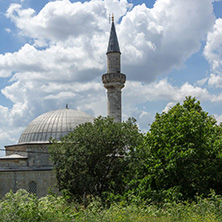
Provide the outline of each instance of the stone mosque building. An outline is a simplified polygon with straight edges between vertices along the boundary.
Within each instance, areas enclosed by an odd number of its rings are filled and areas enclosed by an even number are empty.
[[[33,120],[24,130],[19,139],[18,144],[6,146],[5,145],[6,155],[0,158],[0,197],[1,197],[11,190],[15,192],[19,189],[25,189],[30,192],[35,194],[39,197],[45,196],[50,191],[57,191],[56,184],[56,178],[53,172],[53,166],[48,154],[49,139],[52,138],[59,140],[70,132],[78,125],[87,122],[93,122],[94,117],[85,113],[65,107],[66,109],[57,110],[45,113]],[[127,77],[121,73],[120,51],[113,18],[112,19],[112,23],[107,52],[107,73],[102,76],[102,79],[104,86],[107,90],[107,112],[108,116],[113,117],[115,122],[121,122],[121,90],[124,86]]]

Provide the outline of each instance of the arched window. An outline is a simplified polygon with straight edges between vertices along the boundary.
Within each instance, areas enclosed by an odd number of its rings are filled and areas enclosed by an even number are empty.
[[[34,181],[30,181],[28,187],[28,192],[33,194],[37,194],[37,183]]]

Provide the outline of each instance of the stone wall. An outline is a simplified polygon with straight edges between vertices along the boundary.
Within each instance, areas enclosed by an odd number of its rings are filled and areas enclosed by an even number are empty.
[[[13,159],[5,158],[6,159],[1,158],[0,161],[0,169],[3,168],[10,168],[19,167],[17,166],[22,167],[27,167],[27,158],[11,158]]]
[[[51,159],[50,161],[50,156],[48,152],[48,148],[49,144],[33,144],[31,145],[27,145],[28,161],[28,165],[31,166],[51,166],[53,165]]]
[[[17,153],[15,154],[18,154],[22,156],[27,156],[27,154],[26,150],[27,146],[25,145],[12,145],[8,146],[5,146],[6,157],[7,156]]]
[[[1,197],[11,190],[15,192],[20,189],[25,189],[30,192],[31,190],[31,192],[35,191],[35,187],[33,187],[33,184],[36,185],[36,194],[38,197],[42,197],[46,195],[47,195],[50,190],[56,193],[58,193],[58,189],[56,187],[57,181],[56,183],[56,178],[52,170],[29,170],[17,171],[13,170],[15,171],[8,171],[0,172],[0,195]]]
[[[50,156],[48,152],[48,148],[49,144],[39,144],[26,144],[18,145],[6,146],[6,156],[1,158],[0,159],[0,196],[4,196],[8,192],[11,190],[15,192],[19,189],[26,189],[27,191],[35,193],[39,197],[45,196],[51,189],[58,193],[57,187],[56,189],[57,182],[56,178],[53,172],[53,165],[50,160]]]
[[[28,157],[27,162],[27,166],[52,166],[52,162],[50,160],[50,156],[48,152],[48,148],[49,144],[47,143],[40,144],[36,143],[32,143],[34,144],[26,144],[6,146],[6,156],[12,155],[13,154],[17,154]],[[0,164],[2,160],[3,159],[0,159]],[[0,165],[1,167],[1,163]]]

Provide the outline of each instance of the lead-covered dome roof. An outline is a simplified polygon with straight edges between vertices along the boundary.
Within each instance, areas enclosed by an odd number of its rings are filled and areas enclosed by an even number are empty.
[[[62,110],[57,110],[48,112],[41,115],[32,121],[25,129],[21,135],[18,144],[31,143],[48,143],[50,138],[57,139],[55,140],[60,140],[60,138],[66,135],[70,132],[80,124],[82,124],[86,122],[93,122],[94,117],[83,112],[71,109],[60,109]]]

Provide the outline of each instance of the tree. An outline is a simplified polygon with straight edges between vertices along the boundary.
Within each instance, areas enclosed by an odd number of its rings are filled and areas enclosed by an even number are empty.
[[[155,121],[153,122],[149,131],[146,135],[143,149],[139,150],[142,154],[145,149],[146,156],[146,160],[143,159],[145,170],[138,172],[142,177],[136,191],[145,197],[155,195],[163,199],[168,195],[176,195],[176,198],[188,199],[194,197],[197,193],[207,195],[212,188],[218,193],[222,194],[222,127],[217,125],[214,117],[209,116],[207,112],[203,111],[199,101],[188,96],[182,105],[178,104],[173,107],[167,112],[160,114],[156,114]]]
[[[74,197],[80,198],[89,194],[101,196],[104,192],[112,192],[121,194],[124,190],[125,180],[128,176],[130,171],[129,167],[130,157],[137,145],[142,142],[143,135],[139,131],[134,119],[129,119],[128,121],[121,123],[116,123],[110,118],[97,117],[93,123],[87,123],[79,125],[79,126],[66,136],[61,139],[62,142],[54,141],[50,148],[50,152],[52,160],[55,166],[56,175],[58,182],[59,189],[64,192]]]

